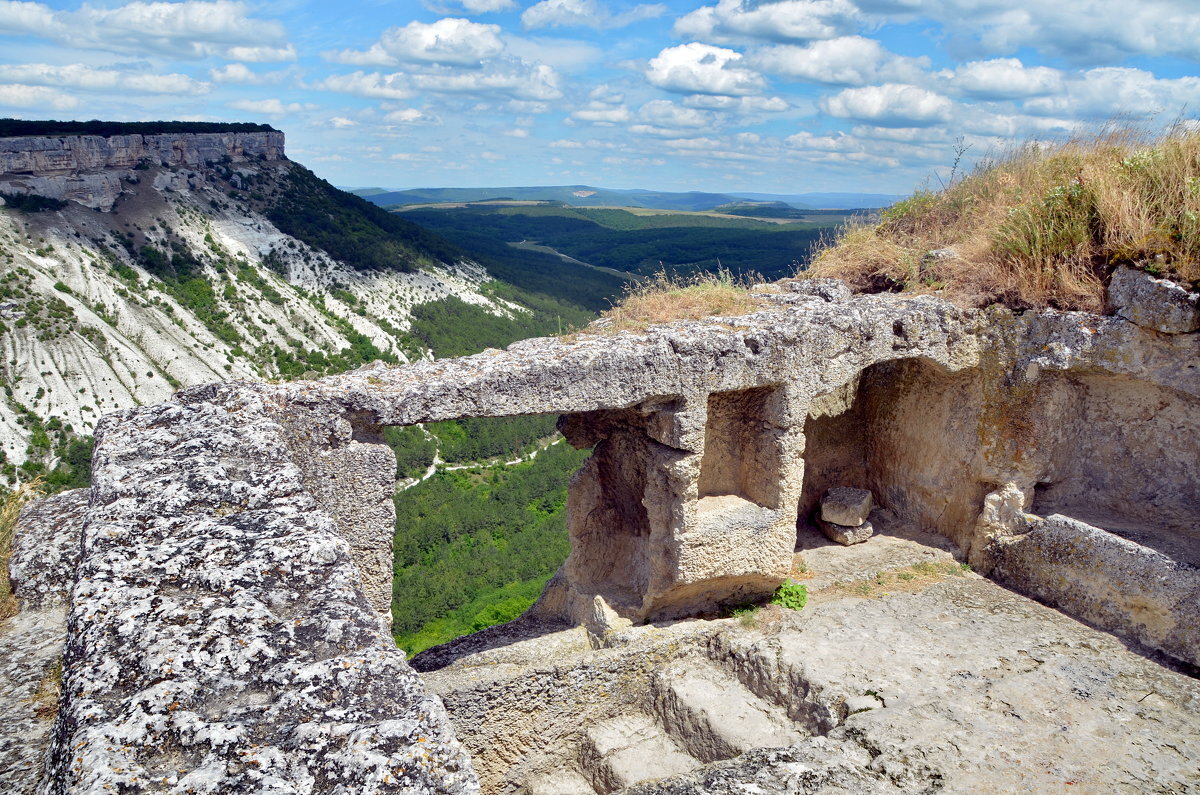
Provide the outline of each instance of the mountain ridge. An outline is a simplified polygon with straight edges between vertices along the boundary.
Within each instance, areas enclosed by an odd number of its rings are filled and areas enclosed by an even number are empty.
[[[68,460],[102,414],[166,399],[178,388],[221,380],[286,379],[348,369],[372,360],[404,361],[463,352],[465,347],[499,345],[561,325],[587,322],[589,311],[495,281],[477,258],[441,237],[334,187],[284,156],[282,132],[174,134],[164,157],[138,136],[50,138],[31,148],[28,137],[0,139],[0,190],[9,196],[0,207],[0,366],[6,389],[0,400],[0,485],[50,472]],[[104,185],[103,196],[78,186]]]
[[[425,188],[394,190],[374,187],[346,189],[381,206],[450,202],[475,202],[498,199],[541,201],[561,201],[574,206],[588,207],[616,205],[673,210],[702,211],[748,199],[759,201],[781,201],[797,209],[870,209],[889,205],[903,197],[886,194],[845,193],[777,194],[734,192],[675,192],[638,189],[613,189],[584,185],[565,185],[561,186],[521,186],[470,188]]]

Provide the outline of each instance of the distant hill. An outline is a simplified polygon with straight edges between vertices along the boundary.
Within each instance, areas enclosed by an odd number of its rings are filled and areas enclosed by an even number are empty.
[[[641,190],[617,190],[584,185],[564,186],[529,186],[478,188],[430,188],[391,190],[375,187],[348,190],[380,206],[394,206],[431,203],[476,202],[500,199],[523,201],[553,201],[579,207],[618,206],[681,211],[709,211],[725,205],[741,205],[747,201],[779,203],[797,209],[867,209],[887,206],[904,197],[898,195],[858,193],[812,193],[785,195],[758,193],[741,193],[676,192]]]
[[[872,209],[890,206],[904,197],[900,195],[867,193],[837,192],[821,193],[817,192],[786,195],[759,193],[738,192],[729,194],[739,199],[747,199],[755,201],[782,202],[798,208],[808,207],[826,209]]]

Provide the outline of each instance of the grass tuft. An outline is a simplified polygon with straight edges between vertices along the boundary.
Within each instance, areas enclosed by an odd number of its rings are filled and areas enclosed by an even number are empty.
[[[716,272],[703,272],[688,276],[669,275],[663,272],[641,282],[627,287],[625,295],[617,305],[601,314],[609,322],[603,326],[604,330],[642,330],[652,325],[681,320],[696,320],[711,316],[723,316],[743,314],[754,311],[757,307],[749,288],[756,281],[749,277],[739,277],[723,269]]]
[[[980,164],[972,174],[940,191],[923,190],[883,211],[878,223],[850,225],[816,257],[808,276],[841,278],[859,292],[944,290],[948,297],[976,306],[999,302],[1015,309],[1051,307],[1099,312],[1104,308],[1104,285],[1110,271],[1120,263],[1139,265],[1152,273],[1200,286],[1200,130],[1182,125],[1158,136],[1118,128],[1058,145],[1027,143],[1002,157]]]
[[[16,523],[22,507],[29,502],[41,496],[42,481],[40,477],[21,485],[0,497],[0,621],[17,614],[18,608],[17,601],[13,594],[8,569]]]

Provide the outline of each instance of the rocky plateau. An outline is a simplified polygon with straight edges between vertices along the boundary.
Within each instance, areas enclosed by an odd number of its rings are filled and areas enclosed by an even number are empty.
[[[1199,550],[1200,333],[1155,329],[1153,305],[1112,315],[963,309],[935,297],[851,296],[841,283],[801,280],[759,290],[760,310],[745,315],[665,324],[641,332],[589,330],[568,339],[534,339],[464,358],[372,367],[322,379],[287,383],[229,382],[185,389],[167,402],[109,413],[99,422],[91,491],[30,508],[11,570],[24,608],[5,630],[4,700],[13,719],[0,745],[0,771],[18,792],[460,792],[533,793],[1200,792]],[[380,428],[444,419],[554,412],[569,443],[593,451],[569,489],[571,556],[526,616],[406,660],[388,636],[394,465]],[[816,526],[822,496],[841,486],[870,492],[872,537],[850,547],[828,541]],[[804,610],[746,610],[790,577],[810,586]],[[52,721],[37,699],[63,638],[61,693]]]

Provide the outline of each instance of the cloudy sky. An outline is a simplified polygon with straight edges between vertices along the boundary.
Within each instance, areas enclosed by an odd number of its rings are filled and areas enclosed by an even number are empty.
[[[951,165],[960,136],[970,161],[1016,140],[1056,138],[1118,118],[1151,128],[1200,114],[1200,9],[1195,0],[670,0],[349,0],[330,2],[35,2],[0,0],[0,117],[143,120],[164,118],[269,122],[287,133],[289,154],[339,185],[402,187],[587,183],[606,187],[794,192],[837,190],[905,193]]]

